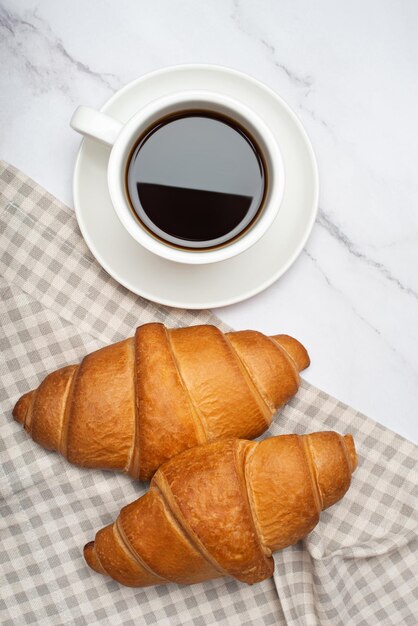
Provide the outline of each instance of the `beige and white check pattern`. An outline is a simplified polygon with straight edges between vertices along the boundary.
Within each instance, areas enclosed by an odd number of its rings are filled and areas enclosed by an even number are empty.
[[[227,579],[191,586],[168,585],[139,590],[126,588],[89,570],[82,557],[82,547],[101,527],[114,519],[121,507],[144,492],[147,487],[119,474],[73,468],[63,459],[38,447],[11,418],[11,409],[19,395],[38,384],[46,372],[80,359],[83,355],[103,345],[131,335],[138,324],[155,320],[174,326],[209,322],[223,326],[211,313],[175,310],[157,306],[128,292],[109,277],[93,259],[80,235],[73,212],[12,166],[0,164],[0,295],[1,452],[0,621],[4,626],[27,624],[116,624],[133,625],[280,624],[333,626],[416,625],[418,621],[418,448],[307,383],[274,421],[270,434],[331,429],[354,434],[360,462],[350,490],[344,500],[322,514],[321,522],[306,540],[275,555],[276,569],[274,578],[252,587]]]

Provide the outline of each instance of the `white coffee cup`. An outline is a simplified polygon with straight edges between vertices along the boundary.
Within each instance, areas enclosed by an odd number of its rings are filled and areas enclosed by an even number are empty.
[[[125,124],[97,110],[83,106],[78,107],[74,113],[70,124],[73,129],[85,136],[108,145],[111,149],[108,164],[108,185],[111,198],[116,214],[127,231],[137,242],[155,254],[172,261],[189,264],[203,264],[221,261],[236,256],[256,243],[268,230],[278,213],[284,192],[285,176],[282,157],[277,141],[264,121],[251,109],[237,100],[212,91],[185,91],[157,99],[141,109]],[[221,247],[210,249],[189,249],[176,247],[156,237],[146,229],[134,215],[126,191],[125,179],[131,153],[139,138],[161,119],[167,116],[187,110],[194,110],[222,114],[237,122],[254,138],[262,154],[267,172],[265,195],[258,219],[240,236]]]

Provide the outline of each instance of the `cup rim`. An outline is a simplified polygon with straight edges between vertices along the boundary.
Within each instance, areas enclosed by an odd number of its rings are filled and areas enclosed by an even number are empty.
[[[256,112],[240,101],[218,92],[206,90],[185,90],[155,100],[135,113],[123,127],[110,153],[107,174],[109,190],[115,212],[125,229],[139,244],[160,257],[176,262],[187,264],[208,264],[225,260],[240,254],[256,243],[267,231],[277,216],[283,198],[285,185],[285,173],[282,155],[278,144],[269,128]],[[170,112],[170,107],[182,107],[188,103],[197,109],[196,100],[202,105],[220,107],[223,113],[226,110],[240,122],[247,126],[258,142],[269,167],[268,172],[268,193],[262,213],[253,226],[234,241],[221,247],[206,250],[177,248],[158,239],[141,226],[134,216],[126,197],[125,184],[126,159],[140,133],[160,118]]]

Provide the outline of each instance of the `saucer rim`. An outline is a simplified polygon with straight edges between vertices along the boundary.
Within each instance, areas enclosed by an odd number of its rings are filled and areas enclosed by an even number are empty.
[[[311,141],[300,119],[283,98],[267,85],[250,75],[232,68],[216,64],[180,64],[160,68],[131,81],[113,94],[100,108],[100,112],[105,112],[118,99],[124,96],[135,86],[152,78],[184,70],[220,72],[237,76],[246,82],[269,93],[275,100],[279,101],[288,116],[292,118],[303,138],[312,169],[312,178],[313,190],[310,211],[310,218],[306,222],[303,234],[294,250],[285,263],[266,280],[250,290],[233,297],[220,300],[192,303],[157,296],[134,286],[130,281],[120,277],[116,271],[105,261],[94,245],[83,222],[79,191],[79,186],[82,152],[85,139],[82,140],[76,158],[72,184],[75,214],[80,230],[88,248],[98,262],[109,275],[120,284],[135,294],[150,301],[164,306],[194,310],[219,308],[245,301],[267,289],[289,270],[300,255],[311,233],[316,220],[319,208],[319,180],[318,165]],[[225,259],[214,263],[197,265],[204,272],[205,267],[226,263],[231,259]],[[174,261],[167,261],[179,265],[185,265]]]

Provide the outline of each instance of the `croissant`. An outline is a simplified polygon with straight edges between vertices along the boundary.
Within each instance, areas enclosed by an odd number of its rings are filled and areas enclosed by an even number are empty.
[[[215,327],[207,325],[169,330],[157,322],[138,327],[135,336],[87,355],[79,365],[70,365],[48,375],[37,389],[23,395],[14,407],[13,414],[35,441],[45,448],[58,451],[72,463],[80,466],[124,471],[136,479],[147,480],[163,462],[187,448],[222,438],[235,437],[255,438],[270,425],[273,414],[296,393],[299,385],[299,371],[310,365],[306,349],[297,340],[285,335],[267,337],[256,331],[233,332],[225,334]]]
[[[162,465],[153,477],[149,490],[145,495],[122,509],[116,522],[99,531],[94,540],[84,547],[84,556],[91,568],[128,586],[147,586],[169,582],[194,583],[227,575],[250,584],[264,580],[272,575],[274,569],[273,552],[295,543],[312,530],[318,522],[320,511],[339,501],[348,489],[357,459],[352,435],[341,436],[334,432],[319,432],[304,436],[288,435],[273,437],[257,443],[239,439],[218,441],[188,450]]]

